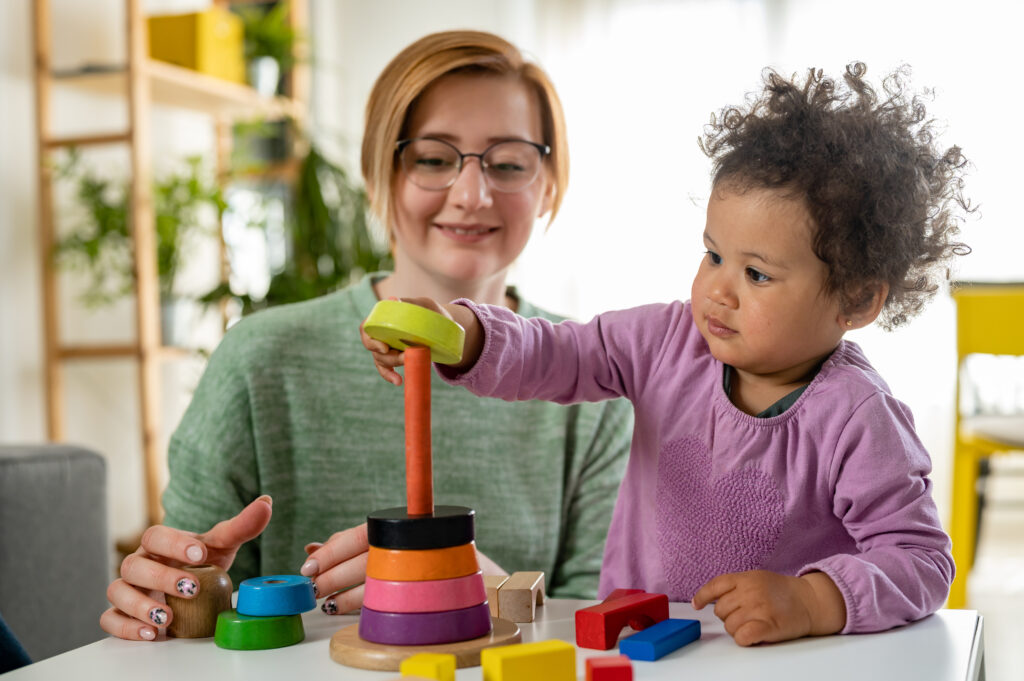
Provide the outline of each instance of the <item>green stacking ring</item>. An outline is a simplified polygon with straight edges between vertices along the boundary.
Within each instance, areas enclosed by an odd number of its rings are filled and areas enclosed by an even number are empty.
[[[412,345],[426,346],[431,348],[431,360],[443,364],[454,364],[461,360],[463,351],[465,331],[458,323],[438,313],[415,304],[398,301],[382,300],[375,305],[365,322],[363,328],[370,337],[384,342],[395,349],[404,350]]]
[[[217,647],[235,650],[257,650],[279,648],[295,644],[304,640],[304,631],[301,615],[291,615],[263,617],[240,615],[235,609],[223,611],[218,615],[214,637]]]

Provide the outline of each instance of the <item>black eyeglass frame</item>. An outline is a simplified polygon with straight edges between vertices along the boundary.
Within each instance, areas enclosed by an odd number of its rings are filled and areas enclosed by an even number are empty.
[[[448,185],[435,189],[423,188],[429,191],[442,191],[451,187],[457,180],[464,166],[464,160],[468,157],[477,157],[485,177],[490,183],[490,177],[486,172],[489,165],[484,162],[484,156],[495,147],[505,143],[514,142],[527,144],[537,149],[541,156],[541,161],[551,154],[551,147],[548,145],[520,139],[514,139],[502,140],[491,145],[479,153],[464,153],[448,141],[434,137],[417,137],[398,140],[395,145],[395,155],[400,159],[402,151],[409,145],[418,141],[428,141],[441,143],[451,148],[457,154],[459,159],[457,168],[452,180]],[[531,180],[515,191],[519,191],[530,185],[536,178],[536,174]],[[502,190],[495,188],[498,192]]]

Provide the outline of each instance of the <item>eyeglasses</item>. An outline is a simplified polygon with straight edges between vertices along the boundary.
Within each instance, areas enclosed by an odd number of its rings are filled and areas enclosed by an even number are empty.
[[[409,179],[418,187],[429,190],[443,190],[453,185],[461,172],[466,158],[476,157],[479,161],[486,180],[493,190],[508,193],[520,191],[532,183],[539,174],[544,156],[552,153],[549,146],[523,140],[511,140],[499,142],[490,146],[481,153],[463,153],[450,143],[439,139],[424,137],[397,141],[396,149],[402,169]]]

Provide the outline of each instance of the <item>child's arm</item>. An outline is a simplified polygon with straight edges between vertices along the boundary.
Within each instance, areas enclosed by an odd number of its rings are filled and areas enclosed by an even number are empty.
[[[449,304],[443,305],[430,298],[404,298],[403,302],[413,303],[439,313],[461,325],[465,331],[465,337],[462,361],[457,364],[449,365],[453,372],[460,373],[470,370],[479,358],[483,345],[483,328],[475,314],[466,306]],[[360,324],[360,335],[363,344],[372,354],[376,368],[384,379],[397,386],[402,384],[402,376],[395,371],[395,367],[404,365],[404,356],[401,351],[392,348],[382,341],[376,340],[368,336]]]
[[[739,645],[746,646],[764,642],[775,642],[815,635],[835,634],[845,627],[846,609],[842,594],[831,579],[822,572],[812,572],[799,577],[787,576],[768,571],[760,570],[739,573],[724,574],[712,579],[697,591],[692,602],[695,609],[700,610],[711,602],[716,602],[714,613],[723,621],[726,630]]]

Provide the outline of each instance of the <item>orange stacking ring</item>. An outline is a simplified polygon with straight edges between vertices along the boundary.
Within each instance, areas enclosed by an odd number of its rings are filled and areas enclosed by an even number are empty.
[[[384,549],[373,546],[369,547],[366,575],[377,580],[394,581],[420,581],[450,579],[472,574],[480,570],[476,557],[475,542],[462,545],[437,549],[411,550]]]

